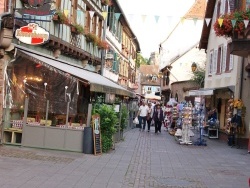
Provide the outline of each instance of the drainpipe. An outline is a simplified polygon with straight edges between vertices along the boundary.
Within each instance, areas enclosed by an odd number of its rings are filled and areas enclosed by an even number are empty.
[[[239,98],[242,99],[242,93],[243,83],[243,79],[244,67],[245,59],[246,58],[242,57],[241,68],[241,72],[240,76],[241,74],[240,81],[240,86],[239,91],[240,89],[239,94]]]
[[[101,75],[103,76],[105,61],[105,53],[106,49],[102,49],[101,54]],[[107,28],[108,14],[106,18],[104,21],[104,26],[102,39],[105,40],[106,40],[106,30]],[[106,12],[108,12],[108,4],[105,9]]]

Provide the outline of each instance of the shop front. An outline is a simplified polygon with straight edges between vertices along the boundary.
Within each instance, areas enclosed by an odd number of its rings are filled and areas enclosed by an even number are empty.
[[[15,60],[11,61],[7,67],[6,72],[5,102],[4,111],[5,109],[3,136],[3,143],[8,144],[16,144],[28,147],[34,147],[63,150],[82,152],[83,146],[84,127],[90,126],[92,106],[92,102],[99,97],[105,98],[106,94],[119,97],[125,96],[133,98],[134,94],[99,74],[85,70],[81,67],[49,56],[20,46],[16,46]]]

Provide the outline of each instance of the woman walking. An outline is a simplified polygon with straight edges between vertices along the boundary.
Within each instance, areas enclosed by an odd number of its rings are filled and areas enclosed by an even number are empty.
[[[155,109],[154,110],[153,118],[155,123],[155,133],[156,133],[160,132],[161,134],[161,128],[163,121],[164,123],[164,119],[163,110],[161,108],[160,104],[157,104]]]

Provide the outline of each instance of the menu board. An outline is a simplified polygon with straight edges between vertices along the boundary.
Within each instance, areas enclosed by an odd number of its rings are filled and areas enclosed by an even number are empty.
[[[94,155],[98,155],[102,154],[102,147],[101,138],[100,123],[100,116],[96,114],[97,115],[92,115],[92,127],[93,131],[94,147]]]

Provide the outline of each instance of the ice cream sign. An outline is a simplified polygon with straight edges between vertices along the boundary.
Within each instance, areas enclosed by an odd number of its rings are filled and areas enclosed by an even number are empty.
[[[20,41],[26,44],[35,45],[37,45],[45,43],[49,38],[49,32],[47,32],[44,28],[40,27],[39,26],[38,24],[34,23],[30,23],[26,26],[24,26],[19,29],[17,29],[15,33],[15,37]]]

